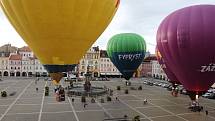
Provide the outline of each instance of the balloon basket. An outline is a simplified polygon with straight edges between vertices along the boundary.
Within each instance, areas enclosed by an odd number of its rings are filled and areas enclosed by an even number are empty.
[[[192,101],[197,101],[201,95],[205,93],[207,91],[201,91],[197,92],[193,91],[187,91],[189,96]]]

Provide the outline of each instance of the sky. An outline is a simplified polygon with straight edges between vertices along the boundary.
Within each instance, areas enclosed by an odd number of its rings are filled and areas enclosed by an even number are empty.
[[[97,40],[93,45],[94,46],[98,46],[102,49],[106,49],[106,46],[108,41],[113,35],[121,33],[136,33],[140,35],[145,39],[147,46],[147,51],[150,51],[151,53],[155,53],[156,39],[156,32],[159,26],[159,25],[165,17],[176,10],[180,9],[181,8],[193,5],[206,4],[214,4],[215,6],[215,0],[121,0],[118,10],[112,21],[103,33]],[[0,10],[0,46],[6,44],[10,43],[14,46],[21,47],[25,45],[26,45],[22,38],[19,36],[10,24],[7,19],[3,13],[1,9]]]

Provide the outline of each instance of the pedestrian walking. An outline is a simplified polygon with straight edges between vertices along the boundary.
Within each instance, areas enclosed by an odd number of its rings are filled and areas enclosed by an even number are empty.
[[[84,103],[84,108],[86,108],[87,103]]]
[[[38,88],[36,88],[36,92],[38,92]]]
[[[125,113],[124,118],[128,118],[128,117]]]
[[[116,101],[119,101],[118,97],[116,97]]]
[[[206,116],[207,116],[209,112],[208,111],[207,109],[206,112],[205,110]]]
[[[201,111],[203,111],[203,106],[201,106]]]
[[[74,98],[72,98],[72,102],[74,102]]]

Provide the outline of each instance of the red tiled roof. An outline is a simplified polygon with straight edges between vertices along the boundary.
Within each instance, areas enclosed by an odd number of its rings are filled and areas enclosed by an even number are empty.
[[[36,58],[32,57],[29,57],[30,60],[34,60]]]
[[[21,60],[22,58],[22,56],[20,55],[10,55],[9,60]]]
[[[103,58],[108,58],[107,51],[105,50],[100,50],[100,57]]]
[[[31,52],[31,50],[28,46],[24,46],[21,48],[19,48],[19,51],[22,52]]]
[[[156,56],[148,56],[150,57],[146,57],[144,60],[144,62],[150,61],[153,60],[157,60]]]

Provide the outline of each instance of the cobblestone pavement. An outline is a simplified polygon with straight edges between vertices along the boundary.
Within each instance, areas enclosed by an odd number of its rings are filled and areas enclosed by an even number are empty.
[[[54,92],[53,94],[54,87],[51,82],[47,82],[42,79],[35,85],[35,78],[7,78],[0,82],[0,90],[6,90],[8,94],[15,93],[15,95],[6,97],[7,98],[0,97],[0,121],[101,121],[105,120],[110,121],[109,119],[114,118],[121,118],[126,114],[130,120],[132,117],[139,115],[142,121],[210,121],[215,121],[215,100],[211,100],[203,98],[199,99],[200,104],[204,106],[204,110],[208,110],[210,115],[206,116],[204,112],[192,112],[189,110],[187,108],[190,101],[188,96],[184,95],[179,95],[179,97],[172,97],[169,91],[165,89],[160,87],[150,86],[142,84],[142,79],[132,79],[132,85],[142,85],[144,90],[129,90],[129,94],[124,94],[124,89],[129,88],[124,86],[124,82],[120,81],[123,79],[111,79],[111,81],[104,81],[92,82],[92,85],[101,86],[105,86],[114,90],[113,101],[109,102],[101,103],[100,100],[102,98],[106,99],[106,96],[101,97],[97,97],[96,103],[91,103],[90,100],[92,98],[87,98],[88,104],[85,109],[80,101],[80,97],[66,97],[66,101],[62,102],[56,102]],[[50,96],[44,96],[44,89],[45,85],[50,86]],[[121,86],[122,90],[117,92],[116,86]],[[148,99],[148,104],[143,104],[144,99]],[[68,83],[62,82],[63,87],[69,84]],[[75,100],[73,103],[70,98],[74,98]],[[36,92],[36,86],[40,90]],[[115,100],[115,97],[118,97],[119,101]],[[116,121],[118,120],[111,120]]]

